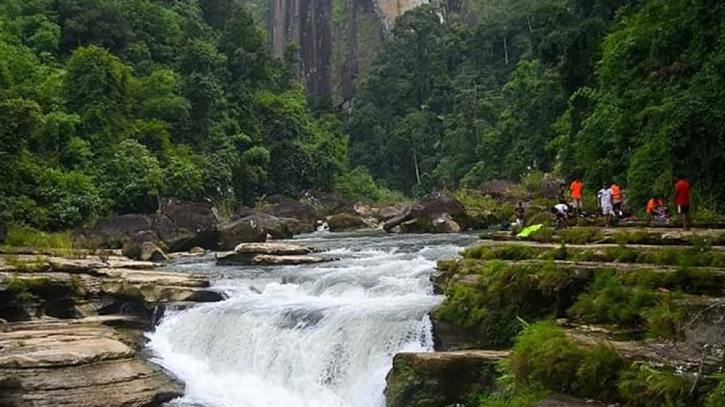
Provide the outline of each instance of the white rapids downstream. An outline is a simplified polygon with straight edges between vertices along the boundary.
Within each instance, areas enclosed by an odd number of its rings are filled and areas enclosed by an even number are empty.
[[[226,293],[227,300],[166,314],[149,338],[148,346],[154,361],[180,378],[186,385],[184,397],[171,403],[175,407],[384,407],[385,377],[391,366],[393,354],[404,351],[433,351],[433,343],[428,313],[442,301],[442,297],[434,295],[429,279],[438,259],[455,257],[462,248],[475,240],[473,235],[389,235],[369,234],[345,234],[307,235],[293,242],[322,249],[325,255],[340,260],[313,266],[258,267],[217,267],[211,257],[176,262],[168,267],[175,271],[211,274],[214,288]]]

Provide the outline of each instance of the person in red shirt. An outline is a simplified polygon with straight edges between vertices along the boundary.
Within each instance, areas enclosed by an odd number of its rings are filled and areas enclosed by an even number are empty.
[[[690,186],[689,182],[679,176],[675,185],[675,203],[678,213],[681,214],[683,222],[683,227],[685,231],[689,231],[691,227]]]

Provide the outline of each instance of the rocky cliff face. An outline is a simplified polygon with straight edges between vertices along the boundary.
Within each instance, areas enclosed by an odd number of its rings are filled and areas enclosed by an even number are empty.
[[[293,43],[299,44],[299,72],[309,91],[320,98],[332,97],[334,102],[340,103],[351,99],[354,87],[360,73],[369,66],[383,38],[393,26],[395,19],[407,11],[431,0],[271,0],[266,13],[271,49],[275,55],[282,56],[287,46]]]

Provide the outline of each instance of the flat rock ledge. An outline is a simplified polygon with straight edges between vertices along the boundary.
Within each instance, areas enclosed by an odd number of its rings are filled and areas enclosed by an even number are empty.
[[[290,244],[280,243],[244,243],[237,246],[233,252],[221,253],[217,254],[217,265],[292,265],[321,263],[329,260],[323,257],[311,254],[314,250],[308,247]]]
[[[158,369],[138,358],[133,348],[128,344],[129,338],[125,338],[109,325],[120,324],[134,324],[133,317],[107,317],[65,321],[58,320],[12,323],[3,325],[4,332],[0,337],[0,405],[30,407],[61,406],[113,407],[122,406],[157,406],[183,394],[181,385],[168,377]]]
[[[183,385],[146,360],[142,352],[145,331],[151,327],[159,312],[180,305],[186,307],[197,303],[223,300],[222,294],[210,288],[210,283],[204,276],[160,271],[158,263],[133,261],[114,255],[66,259],[50,255],[28,255],[8,254],[0,257],[0,407],[7,407],[157,407],[183,394]]]

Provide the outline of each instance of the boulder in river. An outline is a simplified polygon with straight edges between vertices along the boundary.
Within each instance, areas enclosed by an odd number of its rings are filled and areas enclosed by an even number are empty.
[[[470,225],[470,219],[464,206],[454,198],[443,196],[432,197],[420,203],[412,205],[406,208],[398,215],[385,222],[384,227],[385,231],[391,231],[399,225],[403,232],[414,233],[455,233],[467,229]]]
[[[330,232],[350,231],[364,229],[368,228],[367,223],[359,216],[347,213],[341,213],[330,216],[327,220]]]
[[[315,208],[307,204],[299,202],[293,199],[278,195],[272,195],[264,201],[271,205],[263,209],[262,212],[280,218],[287,218],[297,220],[300,224],[300,230],[309,232],[313,231],[317,220],[319,219]]]
[[[320,218],[342,213],[355,213],[355,207],[347,200],[325,192],[317,191],[305,191],[302,196],[302,202],[312,207]]]
[[[237,246],[234,252],[217,254],[217,264],[222,265],[289,265],[318,263],[326,261],[324,257],[309,255],[313,252],[311,248],[297,245],[278,243],[245,243]]]
[[[165,216],[172,221],[178,231],[189,231],[192,237],[181,241],[171,242],[167,242],[171,251],[187,251],[193,247],[198,246],[208,249],[216,249],[218,244],[219,236],[219,219],[216,209],[210,204],[202,202],[191,202],[176,200],[167,200],[162,205],[161,214]]]
[[[264,213],[255,213],[249,216],[235,220],[222,226],[220,234],[221,245],[223,249],[234,249],[239,243],[258,242],[266,242],[268,235],[276,239],[283,239],[292,238],[294,233],[291,220],[283,219]]]

